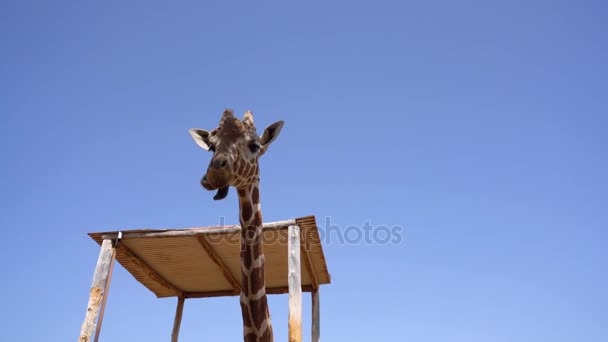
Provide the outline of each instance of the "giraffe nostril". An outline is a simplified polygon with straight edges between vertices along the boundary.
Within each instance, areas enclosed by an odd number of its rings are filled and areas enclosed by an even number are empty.
[[[214,168],[219,169],[224,168],[227,164],[227,159],[222,157],[219,157],[214,159],[213,164],[212,164]]]

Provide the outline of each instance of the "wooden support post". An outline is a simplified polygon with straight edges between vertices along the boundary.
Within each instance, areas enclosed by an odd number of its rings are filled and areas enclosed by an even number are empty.
[[[311,331],[312,333],[312,337],[311,342],[320,342],[320,311],[319,292],[318,288],[311,291],[312,305],[312,327]]]
[[[289,309],[288,328],[289,342],[302,342],[302,299],[301,276],[300,251],[300,230],[299,226],[293,225],[288,227],[288,234],[289,238],[288,243],[288,276],[289,298]]]
[[[103,295],[99,315],[94,338],[94,342],[98,342],[102,325],[107,300],[109,293],[112,276],[115,262],[116,254],[116,249],[112,247],[112,253],[109,271],[105,285],[105,290],[104,288]]]
[[[181,324],[183,310],[184,306],[185,298],[183,297],[178,297],[178,300],[176,310],[173,329],[171,337],[171,342],[178,342],[178,337]]]
[[[81,327],[79,342],[90,342],[92,334],[95,329],[96,323],[95,321],[97,317],[104,293],[112,262],[113,249],[111,240],[105,239],[102,243],[90,291],[90,295],[84,321]]]

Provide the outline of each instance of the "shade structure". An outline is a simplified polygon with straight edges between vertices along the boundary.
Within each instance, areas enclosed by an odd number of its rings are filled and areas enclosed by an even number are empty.
[[[88,234],[101,245],[104,239],[117,240],[116,249],[116,260],[142,284],[160,298],[176,296],[186,298],[196,298],[239,295],[240,290],[240,225],[174,229],[146,229],[100,232]],[[267,294],[288,293],[288,226],[300,226],[302,263],[301,272],[302,291],[312,291],[321,285],[331,283],[316,222],[314,215],[282,221],[265,223],[263,233],[264,254],[266,259],[265,278]]]

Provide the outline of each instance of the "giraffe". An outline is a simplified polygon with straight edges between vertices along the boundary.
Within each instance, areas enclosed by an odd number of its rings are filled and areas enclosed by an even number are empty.
[[[242,313],[244,341],[269,342],[274,340],[265,287],[264,269],[265,259],[262,243],[262,219],[259,189],[259,157],[265,153],[269,146],[278,137],[283,125],[283,121],[279,121],[267,127],[261,137],[257,135],[252,113],[248,110],[244,115],[242,121],[235,117],[232,110],[226,109],[223,113],[217,128],[211,131],[193,128],[188,131],[196,143],[204,149],[213,152],[206,174],[201,178],[201,185],[208,190],[217,190],[214,200],[224,199],[228,194],[229,186],[235,187],[238,194],[241,230],[241,250],[240,254],[241,278],[240,304]]]

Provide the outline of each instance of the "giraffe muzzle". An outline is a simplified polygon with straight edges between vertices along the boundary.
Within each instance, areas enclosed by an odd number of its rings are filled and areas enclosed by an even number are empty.
[[[216,194],[213,198],[215,200],[220,200],[226,198],[229,192],[229,185],[217,188],[211,185],[207,180],[207,175],[204,175],[201,180],[201,185],[206,189],[212,191],[217,189],[217,193]]]
[[[223,188],[230,185],[231,177],[229,172],[226,172],[229,170],[221,169],[216,169],[210,168],[206,174],[205,174],[201,180],[201,184],[205,189],[210,190],[214,190],[218,189]]]
[[[201,182],[200,182],[203,187],[204,188],[211,191],[215,189],[215,188],[211,186],[207,180],[207,175],[204,175],[201,180]]]
[[[218,157],[213,158],[210,166],[215,169],[222,169],[226,167],[227,167],[228,161],[225,157],[220,156],[216,156]]]

